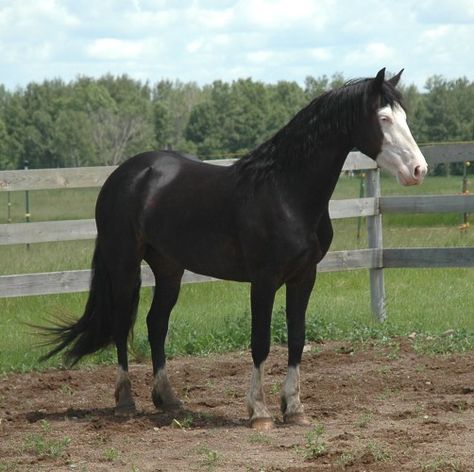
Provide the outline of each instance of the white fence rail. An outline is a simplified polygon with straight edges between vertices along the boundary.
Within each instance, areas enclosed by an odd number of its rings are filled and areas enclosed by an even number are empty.
[[[351,153],[345,163],[343,171],[366,170],[367,197],[363,198],[331,201],[329,206],[331,219],[367,216],[369,249],[329,252],[317,267],[321,272],[360,269],[369,269],[370,273],[372,310],[379,321],[385,318],[384,268],[419,267],[474,267],[474,247],[438,248],[414,248],[388,249],[383,247],[382,232],[382,213],[414,213],[445,212],[474,213],[474,195],[450,195],[395,197],[384,197],[380,195],[380,177],[374,161],[359,153]],[[0,192],[7,191],[99,187],[116,167],[91,167],[85,168],[28,170],[20,171],[0,171]],[[6,224],[0,225],[0,245],[7,245],[94,239],[96,235],[95,220],[77,220]],[[0,298],[86,291],[89,287],[90,269],[57,272],[9,275],[0,276]],[[182,283],[209,281],[214,279],[186,271]],[[147,266],[143,266],[142,272],[143,286],[151,286],[154,282],[152,273]],[[207,161],[216,165],[229,165],[231,160]],[[445,156],[443,162],[454,160]]]

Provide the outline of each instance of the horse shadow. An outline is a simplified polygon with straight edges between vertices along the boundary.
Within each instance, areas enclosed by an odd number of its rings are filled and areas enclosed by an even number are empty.
[[[243,418],[231,418],[227,416],[216,412],[202,411],[196,411],[183,407],[167,411],[151,411],[139,410],[135,413],[128,415],[116,415],[114,407],[107,407],[105,408],[94,408],[88,409],[70,408],[65,411],[55,411],[47,412],[43,410],[36,410],[28,412],[24,414],[25,419],[31,424],[44,420],[50,422],[76,421],[93,425],[140,423],[147,427],[161,428],[166,427],[171,427],[183,429],[208,428],[235,428],[248,426],[248,420]]]

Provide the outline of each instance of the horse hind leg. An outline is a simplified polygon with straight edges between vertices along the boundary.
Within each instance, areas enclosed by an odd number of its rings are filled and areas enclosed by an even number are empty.
[[[116,307],[114,325],[114,339],[117,352],[118,368],[115,391],[115,397],[116,403],[115,414],[120,416],[133,414],[137,411],[133,396],[128,370],[128,337],[135,321],[139,298],[139,294],[141,282],[140,277],[140,266],[136,270],[132,272],[133,275],[123,273],[121,277],[114,276],[116,283],[115,287],[114,306]]]
[[[175,409],[180,407],[181,403],[174,391],[168,378],[166,367],[165,342],[168,330],[170,314],[179,296],[181,280],[184,270],[159,257],[157,253],[151,249],[145,254],[145,259],[150,265],[154,273],[156,282],[153,300],[147,319],[148,337],[151,349],[152,357],[154,380],[152,392],[152,399],[156,408],[165,409]]]

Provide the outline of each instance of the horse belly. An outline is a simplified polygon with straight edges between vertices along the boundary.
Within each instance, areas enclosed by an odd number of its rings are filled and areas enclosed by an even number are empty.
[[[183,262],[184,267],[193,272],[225,280],[244,281],[248,281],[249,277],[242,256],[236,248],[232,245],[218,244],[207,250],[193,254],[189,254],[187,258]]]
[[[220,234],[216,231],[196,231],[196,229],[187,231],[182,229],[173,230],[169,228],[159,233],[150,241],[151,245],[165,257],[173,259],[184,268],[196,273],[221,279],[229,280],[244,281],[248,280],[248,276],[242,253],[237,240],[227,235]]]

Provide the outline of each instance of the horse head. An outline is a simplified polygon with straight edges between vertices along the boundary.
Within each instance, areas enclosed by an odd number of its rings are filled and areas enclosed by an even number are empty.
[[[401,101],[401,94],[396,88],[402,74],[403,70],[389,80],[385,80],[385,68],[378,72],[377,76],[372,81],[368,95],[368,115],[369,119],[360,125],[356,146],[363,152],[375,160],[380,167],[390,172],[403,186],[421,184],[427,172],[428,167],[424,157],[414,139],[407,123],[407,117]]]

